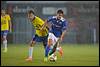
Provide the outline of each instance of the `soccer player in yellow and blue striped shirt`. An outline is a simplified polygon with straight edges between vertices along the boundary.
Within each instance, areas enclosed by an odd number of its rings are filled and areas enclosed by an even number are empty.
[[[9,15],[5,13],[7,12],[3,9],[1,11],[1,38],[3,41],[4,48],[4,52],[7,52],[7,35],[10,30],[11,33],[11,25],[12,27],[11,23],[11,19]]]
[[[43,42],[44,48],[45,48],[47,44],[47,39],[48,41],[47,37],[48,39],[48,29],[49,28],[45,27],[41,30],[41,29],[45,22],[40,18],[36,16],[35,15],[33,10],[29,10],[31,11],[28,11],[28,18],[31,22],[33,26],[35,29],[35,36],[33,36],[33,38],[30,43],[29,51],[29,55],[27,59],[25,60],[28,61],[32,61],[33,45],[34,46],[36,42]]]

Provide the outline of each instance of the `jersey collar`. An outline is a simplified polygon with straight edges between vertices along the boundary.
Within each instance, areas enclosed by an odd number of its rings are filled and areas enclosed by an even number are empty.
[[[64,18],[62,16],[61,19],[58,20],[64,20]],[[57,16],[54,17],[57,19]]]

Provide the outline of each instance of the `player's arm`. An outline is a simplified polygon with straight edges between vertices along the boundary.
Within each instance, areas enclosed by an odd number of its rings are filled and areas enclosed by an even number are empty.
[[[61,37],[60,38],[61,42],[62,41],[66,32],[66,31],[65,29],[62,33]]]
[[[50,17],[46,20],[45,21],[45,22],[42,27],[41,30],[45,28],[47,26],[49,29],[49,25],[50,21],[54,18]]]
[[[43,30],[48,24],[47,25],[47,20],[45,20],[45,22],[42,26],[41,30]]]
[[[60,38],[61,42],[63,40],[65,33],[66,35],[68,24],[68,22],[65,22],[63,25],[63,30],[62,34]]]

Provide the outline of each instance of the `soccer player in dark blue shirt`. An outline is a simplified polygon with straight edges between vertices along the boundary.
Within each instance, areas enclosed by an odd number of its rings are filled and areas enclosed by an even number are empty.
[[[51,46],[53,46],[55,45],[59,38],[62,42],[62,40],[66,32],[67,26],[68,28],[68,24],[67,19],[66,21],[63,17],[64,14],[62,10],[61,9],[57,11],[57,15],[55,16],[49,17],[46,21],[42,28],[41,29],[45,26],[49,24],[50,24],[49,31],[48,41],[48,45],[46,47],[45,54],[46,52],[44,60],[45,61],[49,60],[48,59],[48,54],[50,50]],[[58,50],[60,53],[62,57],[63,52],[61,46],[57,45],[58,46],[56,50]],[[58,44],[59,44],[59,43],[58,42]],[[52,47],[52,48],[53,48],[54,47]],[[51,51],[52,51],[52,50],[51,49]]]

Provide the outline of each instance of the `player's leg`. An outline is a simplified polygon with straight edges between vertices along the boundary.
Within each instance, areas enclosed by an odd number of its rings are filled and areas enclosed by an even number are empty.
[[[45,56],[44,61],[47,61],[48,59],[48,54],[50,49],[50,45],[51,46],[53,41],[52,40],[52,35],[53,34],[49,33],[48,40],[45,51]]]
[[[44,50],[46,47],[47,43],[43,41]]]
[[[58,42],[59,38],[58,38],[53,35],[54,42],[53,43],[53,48],[50,50],[49,55],[53,55],[51,54],[55,53],[57,46],[57,45],[59,41]]]
[[[34,37],[33,38],[30,43],[29,46],[30,44],[29,48],[29,52],[28,57],[26,60],[27,61],[32,61],[32,59],[33,49],[36,42],[35,39],[36,41],[36,36]]]
[[[44,37],[43,36],[42,40],[44,48],[46,51],[46,47],[48,44],[48,35]]]
[[[63,52],[62,48],[59,43],[60,42],[58,42],[56,50],[59,52],[61,57],[63,56]]]
[[[32,61],[32,57],[33,51],[33,46],[35,45],[35,41],[31,41],[30,43],[29,50],[28,59],[27,57],[26,61]]]
[[[48,35],[44,37],[43,38],[42,40],[45,51],[45,54],[46,54],[46,51],[48,43]],[[45,57],[44,60],[45,63],[47,61],[47,57]],[[46,56],[46,55],[45,55],[45,56]]]
[[[53,55],[51,54],[55,53],[57,46],[57,44],[53,44],[53,45],[49,53],[49,55]]]
[[[53,55],[51,54],[55,53],[56,50],[59,52],[61,57],[62,57],[63,53],[63,51],[60,45],[59,46],[59,41],[55,44],[54,42],[54,45],[51,50],[50,49],[49,55]]]
[[[46,47],[45,52],[45,56],[44,61],[46,62],[48,59],[48,55],[50,48],[50,47],[52,44],[52,39],[48,39],[48,45]]]
[[[48,39],[48,45],[46,46],[45,57],[48,57],[48,52],[49,54],[50,47],[52,44],[52,39]]]
[[[51,55],[56,55],[56,53],[54,49],[53,50],[54,46],[55,45],[51,45],[50,48],[49,55],[48,59],[50,59]],[[55,49],[56,49],[56,48],[55,47]]]
[[[45,50],[47,45],[48,39],[48,35],[44,37],[43,36],[42,40],[44,48]]]
[[[3,41],[4,51],[2,52],[7,52],[7,37],[8,31],[7,30],[3,32]]]

